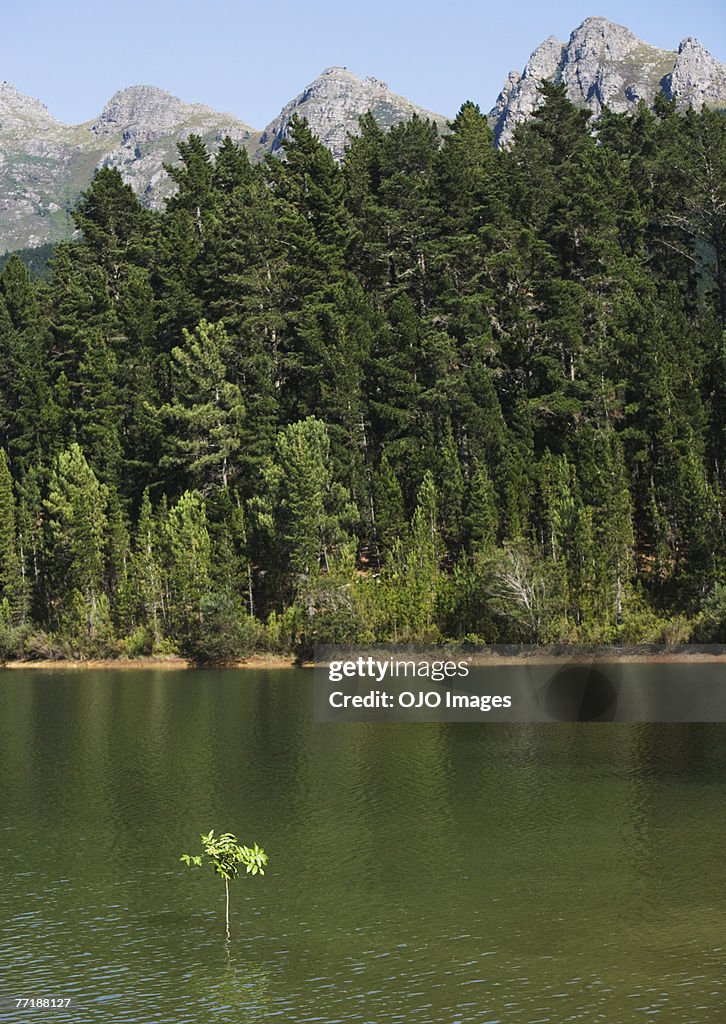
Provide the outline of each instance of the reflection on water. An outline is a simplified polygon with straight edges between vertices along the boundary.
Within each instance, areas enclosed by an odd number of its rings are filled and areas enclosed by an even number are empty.
[[[8,996],[59,995],[74,999],[72,1010],[53,1012],[53,1021],[267,1021],[375,1024],[532,1024],[536,1021],[633,1022],[649,1017],[672,1024],[723,1021],[726,905],[723,796],[726,726],[629,725],[322,725],[312,722],[311,678],[306,672],[0,672],[0,828],[3,840],[0,928],[0,1021],[39,1020],[40,1016],[12,1009]],[[224,886],[209,872],[187,872],[178,855],[209,827],[234,830],[245,840],[262,842],[272,857],[266,878],[242,879],[231,887],[232,938],[224,942]]]

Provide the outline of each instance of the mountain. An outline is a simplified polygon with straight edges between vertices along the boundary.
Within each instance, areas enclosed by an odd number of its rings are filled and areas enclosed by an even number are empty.
[[[136,86],[116,92],[97,119],[74,127],[54,119],[43,104],[22,94],[6,81],[0,84],[0,252],[69,238],[74,228],[70,213],[81,191],[89,185],[96,167],[115,166],[151,207],[160,207],[171,186],[162,164],[177,158],[177,143],[193,133],[200,134],[212,148],[227,134],[245,145],[259,134],[238,119],[197,104],[188,104],[162,90],[149,86]]]
[[[414,115],[433,120],[441,127],[445,127],[447,119],[443,116],[417,106],[409,100],[390,91],[386,83],[371,77],[362,79],[344,67],[330,67],[305,88],[297,97],[287,104],[276,118],[266,127],[259,140],[258,156],[267,152],[276,153],[283,149],[286,129],[293,115],[305,117],[314,133],[332,152],[336,159],[342,158],[350,134],[356,133],[359,117],[370,111],[380,126],[387,128]]]
[[[567,44],[551,35],[531,55],[522,73],[510,72],[491,114],[499,146],[511,143],[515,126],[530,116],[540,103],[539,84],[542,79],[565,84],[569,99],[579,106],[589,107],[597,117],[605,105],[617,112],[633,110],[641,99],[651,106],[658,92],[675,101],[681,110],[691,105],[699,109],[705,103],[712,106],[726,107],[726,65],[718,61],[695,39],[689,37],[682,41],[677,51],[661,50],[644,42],[628,29],[600,17],[592,17],[585,20],[571,35]]]
[[[415,114],[432,119],[444,129],[447,118],[417,106],[374,77],[362,79],[344,67],[330,67],[316,78],[260,133],[237,118],[200,104],[188,103],[154,86],[136,85],[115,93],[97,118],[75,127],[57,121],[40,101],[23,95],[8,82],[0,83],[0,252],[57,241],[73,234],[71,211],[83,189],[89,185],[96,167],[115,166],[149,206],[159,208],[173,188],[162,164],[175,161],[178,141],[199,133],[213,150],[226,134],[243,144],[253,159],[261,159],[268,153],[282,155],[287,127],[294,114],[306,117],[313,130],[340,160],[350,134],[356,133],[359,117],[370,110],[380,126],[388,127]],[[590,107],[597,116],[605,104],[617,111],[632,109],[641,98],[650,105],[660,90],[682,107],[706,104],[726,107],[726,66],[718,61],[695,39],[686,38],[677,51],[661,50],[646,44],[629,30],[599,17],[588,18],[572,34],[567,44],[551,36],[533,52],[522,74],[511,72],[490,115],[499,146],[510,143],[515,126],[532,114],[540,102],[538,86],[543,78],[564,83],[573,102]]]
[[[258,132],[230,114],[220,113],[204,105],[187,103],[160,89],[150,86],[133,86],[118,92],[111,98],[98,118],[85,126],[105,149],[98,166],[118,167],[125,179],[152,208],[160,208],[171,190],[171,183],[162,165],[178,158],[177,143],[192,134],[200,135],[213,150],[227,134],[236,142],[246,145],[257,138]]]
[[[389,90],[385,83],[373,78],[361,79],[346,68],[328,68],[287,105],[262,133],[236,118],[199,104],[187,103],[165,91],[148,85],[131,86],[114,94],[96,119],[73,127],[56,120],[42,103],[20,93],[9,82],[0,83],[0,252],[53,242],[69,237],[74,229],[70,213],[81,191],[89,185],[95,169],[106,166],[118,167],[124,178],[151,208],[160,208],[173,187],[162,165],[177,159],[177,143],[193,133],[201,136],[213,151],[226,134],[245,146],[253,159],[261,159],[267,153],[282,153],[287,126],[294,113],[307,118],[314,131],[339,159],[343,153],[349,134],[356,132],[359,117],[370,110],[384,128],[417,114],[445,126],[446,118],[419,107]]]
[[[47,240],[67,236],[69,229],[68,207],[75,197],[68,194],[67,183],[72,176],[71,165],[81,166],[85,159],[81,134],[55,120],[43,104],[22,94],[9,83],[1,82],[0,91],[0,249],[37,245]],[[93,172],[94,160],[90,158],[84,179]]]

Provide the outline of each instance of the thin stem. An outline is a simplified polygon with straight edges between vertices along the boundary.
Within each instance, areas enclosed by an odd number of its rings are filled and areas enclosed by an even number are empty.
[[[230,935],[229,922],[229,894],[228,879],[225,879],[226,899],[226,936],[229,940]]]

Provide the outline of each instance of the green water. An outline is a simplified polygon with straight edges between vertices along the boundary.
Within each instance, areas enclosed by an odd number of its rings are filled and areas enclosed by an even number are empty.
[[[726,1020],[726,726],[580,725],[323,725],[312,722],[312,676],[305,672],[22,672],[0,672],[0,1021],[146,1022],[259,1021],[384,1024],[538,1024],[548,1022],[702,1024]],[[232,936],[224,941],[224,885],[209,872],[189,872],[177,860],[211,826],[263,844],[271,855],[268,875],[234,882],[231,894]],[[13,997],[71,997],[71,1010],[14,1010]]]

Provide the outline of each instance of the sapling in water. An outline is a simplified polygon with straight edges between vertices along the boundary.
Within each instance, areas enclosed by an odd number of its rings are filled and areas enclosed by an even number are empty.
[[[245,866],[246,874],[257,875],[264,875],[264,869],[268,862],[268,855],[256,843],[251,847],[241,845],[234,834],[228,832],[216,837],[212,829],[207,836],[202,833],[200,837],[203,849],[203,855],[195,855],[183,854],[180,859],[190,867],[201,867],[205,856],[216,874],[224,879],[226,898],[226,937],[230,936],[229,921],[229,881],[238,877],[241,867]]]

